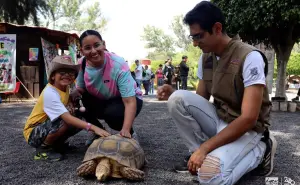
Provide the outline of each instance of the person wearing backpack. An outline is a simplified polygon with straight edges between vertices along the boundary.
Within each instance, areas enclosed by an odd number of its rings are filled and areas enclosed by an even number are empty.
[[[138,88],[136,83],[132,76],[128,65],[123,58],[104,50],[102,37],[96,30],[88,30],[83,32],[79,39],[81,51],[84,57],[77,62],[81,64],[81,69],[76,80],[76,90],[72,94],[73,99],[74,98],[82,95],[82,102],[86,109],[86,111],[83,116],[87,121],[102,128],[104,128],[102,124],[97,119],[102,119],[107,123],[109,127],[120,132],[120,134],[124,137],[130,138],[135,135],[133,128],[133,123],[135,118],[141,111],[143,103],[141,90]],[[91,137],[86,144],[89,145],[95,137]]]

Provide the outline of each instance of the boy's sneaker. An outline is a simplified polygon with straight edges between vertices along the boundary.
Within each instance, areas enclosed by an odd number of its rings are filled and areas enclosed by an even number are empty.
[[[65,143],[61,143],[53,146],[53,148],[56,152],[63,153],[71,152],[78,149],[76,146],[72,145],[68,142],[63,142]]]
[[[263,160],[262,161],[258,166],[257,168],[253,170],[251,174],[257,176],[268,176],[272,173],[274,165],[274,158],[277,147],[277,143],[276,139],[272,136],[270,135],[269,139],[265,141],[264,139],[263,142],[265,142],[266,146],[266,149]]]
[[[47,160],[52,162],[59,161],[63,159],[63,155],[54,151],[52,148],[38,148],[37,150],[36,148],[36,153],[34,157],[34,160]]]
[[[189,171],[187,165],[189,160],[191,156],[191,155],[187,156],[181,161],[181,162],[174,166],[174,170],[179,173],[189,173]]]

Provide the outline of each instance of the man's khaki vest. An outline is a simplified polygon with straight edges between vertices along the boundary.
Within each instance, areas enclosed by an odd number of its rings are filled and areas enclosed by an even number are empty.
[[[265,65],[265,69],[267,68],[268,63],[265,55],[254,47],[237,40],[232,39],[229,43],[218,62],[216,56],[212,53],[203,54],[203,79],[205,83],[208,93],[213,96],[214,100],[214,104],[216,107],[218,117],[229,124],[231,122],[241,115],[241,108],[244,91],[243,74],[242,76],[244,62],[246,57],[249,53],[253,51],[257,51],[261,53],[264,59]],[[263,100],[259,116],[256,125],[253,130],[262,133],[269,125],[269,118],[271,106],[271,102],[269,100],[269,96],[268,91],[266,86],[264,86]],[[258,72],[253,71],[254,75]],[[265,70],[266,76],[267,70]]]

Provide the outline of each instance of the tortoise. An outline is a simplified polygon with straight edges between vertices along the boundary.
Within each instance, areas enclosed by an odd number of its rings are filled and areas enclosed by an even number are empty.
[[[77,169],[77,175],[83,177],[92,175],[96,176],[99,181],[105,181],[108,177],[119,178],[123,178],[135,181],[139,181],[144,179],[144,173],[141,169],[144,165],[145,159],[145,155],[143,150],[140,145],[135,139],[131,138],[131,139],[123,137],[119,134],[106,137],[101,137],[93,141],[87,150],[81,165]]]

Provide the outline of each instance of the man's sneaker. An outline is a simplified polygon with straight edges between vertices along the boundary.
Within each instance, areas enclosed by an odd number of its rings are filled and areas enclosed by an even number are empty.
[[[269,139],[266,141],[263,140],[263,143],[264,141],[266,145],[266,149],[263,160],[262,161],[257,168],[253,170],[251,174],[257,176],[268,176],[272,173],[274,165],[274,158],[277,147],[277,143],[276,139],[272,136],[270,135]]]
[[[59,161],[63,159],[63,155],[54,151],[53,149],[48,147],[49,148],[40,148],[36,149],[36,153],[34,157],[34,160],[44,160],[53,161],[51,162]]]
[[[98,138],[100,137],[93,132],[91,130],[88,134],[88,138],[85,143],[86,146],[90,146],[93,142],[93,141]]]
[[[179,173],[188,173],[189,171],[187,165],[191,155],[187,156],[181,161],[181,162],[174,166],[174,170]]]

